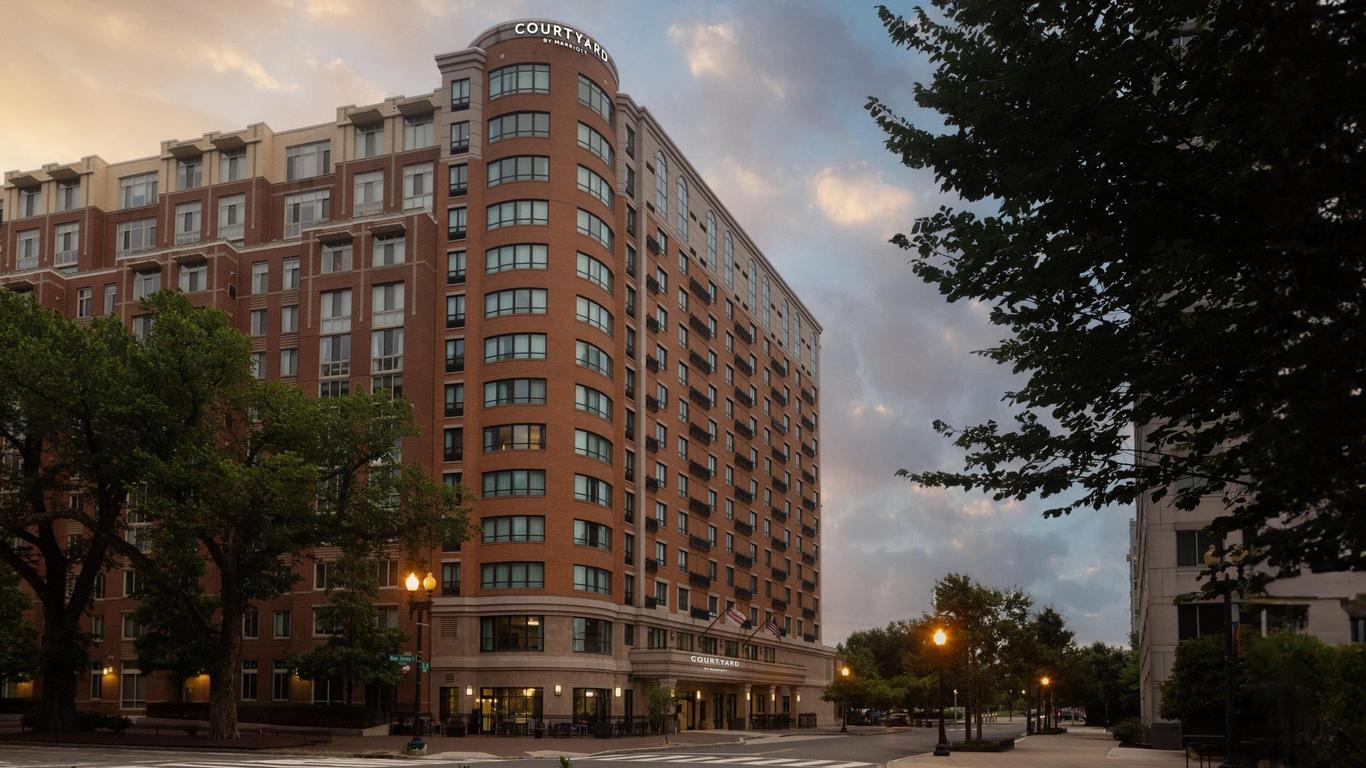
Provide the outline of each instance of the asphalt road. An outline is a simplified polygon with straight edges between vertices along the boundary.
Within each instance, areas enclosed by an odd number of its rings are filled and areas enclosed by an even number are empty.
[[[931,751],[938,735],[934,729],[920,728],[892,733],[832,734],[797,734],[756,739],[743,744],[685,747],[573,758],[573,762],[586,768],[622,768],[645,765],[691,765],[773,766],[777,768],[876,768],[894,759]],[[125,749],[116,750],[86,747],[52,747],[0,744],[0,768],[398,768],[426,768],[452,768],[486,761],[431,759],[325,757],[308,755]],[[558,759],[550,757],[497,760],[501,768],[558,768]],[[1022,725],[987,726],[986,736],[996,738],[1019,735]],[[961,730],[950,734],[950,739],[963,737]]]

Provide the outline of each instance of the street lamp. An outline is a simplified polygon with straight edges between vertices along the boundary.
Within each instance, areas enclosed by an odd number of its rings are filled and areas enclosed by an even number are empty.
[[[1049,710],[1051,707],[1051,691],[1049,689],[1051,682],[1050,676],[1045,675],[1041,677],[1040,709],[1040,713],[1043,717],[1043,721],[1040,728],[1040,732],[1049,728]]]
[[[1221,768],[1242,768],[1242,763],[1237,751],[1237,724],[1235,714],[1238,657],[1236,639],[1239,621],[1238,608],[1234,600],[1234,591],[1242,591],[1244,578],[1244,562],[1248,554],[1246,549],[1234,544],[1224,555],[1217,554],[1215,545],[1210,545],[1204,554],[1204,563],[1209,568],[1211,581],[1223,594],[1226,611],[1226,619],[1224,628],[1225,642],[1225,757]]]
[[[407,746],[408,750],[414,752],[424,752],[426,745],[422,738],[422,730],[421,715],[423,707],[422,690],[422,646],[424,618],[429,620],[432,603],[432,592],[436,585],[436,579],[430,571],[420,580],[415,572],[410,572],[405,581],[405,586],[409,594],[409,607],[410,617],[415,618],[416,632],[416,648],[417,664],[415,672],[415,695],[412,737]],[[420,587],[424,590],[424,594],[420,599],[418,593]]]
[[[937,655],[938,665],[938,741],[933,752],[934,756],[949,756],[950,752],[945,729],[944,710],[943,654],[948,638],[946,632],[940,627],[933,633],[933,641],[939,650]]]
[[[847,727],[848,717],[848,712],[850,705],[850,700],[846,692],[846,698],[841,729],[840,733],[848,733]],[[842,678],[847,682],[851,672],[850,666],[844,665],[840,671]]]

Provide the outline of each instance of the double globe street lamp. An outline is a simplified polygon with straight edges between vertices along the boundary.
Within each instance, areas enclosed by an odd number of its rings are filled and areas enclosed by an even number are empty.
[[[1239,606],[1233,593],[1244,591],[1244,563],[1249,553],[1245,548],[1235,545],[1222,554],[1217,553],[1215,545],[1209,545],[1202,559],[1210,572],[1211,581],[1217,591],[1222,592],[1226,611],[1226,619],[1224,623],[1225,703],[1225,757],[1221,768],[1242,768],[1242,762],[1238,753],[1236,709],[1236,696],[1238,659],[1237,638],[1239,619]]]
[[[848,733],[847,727],[848,723],[848,712],[851,704],[851,700],[847,696],[844,706],[842,725],[840,731],[842,733]],[[851,670],[849,666],[843,665],[840,671],[842,678],[847,682],[851,674]]]
[[[943,659],[944,649],[948,639],[947,633],[940,627],[933,633],[933,641],[939,650],[937,655],[938,661],[938,741],[933,752],[933,756],[949,756],[950,752],[945,728],[944,705]]]
[[[422,735],[422,712],[423,708],[422,687],[422,652],[423,628],[430,625],[430,614],[432,606],[432,593],[436,586],[436,579],[430,571],[421,580],[414,571],[405,578],[405,586],[409,594],[409,616],[415,619],[417,664],[415,672],[415,693],[412,737],[407,745],[410,752],[423,753],[426,747]],[[424,591],[424,596],[418,597],[419,587]]]

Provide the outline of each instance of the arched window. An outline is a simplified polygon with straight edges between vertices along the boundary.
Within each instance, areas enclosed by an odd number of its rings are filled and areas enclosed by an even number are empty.
[[[656,171],[656,195],[655,206],[661,218],[667,214],[668,206],[668,193],[667,188],[668,174],[667,161],[661,150],[656,155],[655,161]]]

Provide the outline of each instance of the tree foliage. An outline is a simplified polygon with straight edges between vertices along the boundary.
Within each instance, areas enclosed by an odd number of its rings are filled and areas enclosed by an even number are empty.
[[[1300,569],[1366,569],[1365,475],[1366,471],[1366,323],[1362,319],[1366,263],[1361,92],[1366,92],[1366,31],[1359,3],[1265,2],[1252,9],[1237,3],[1188,2],[1004,4],[987,0],[936,0],[904,19],[883,8],[878,11],[893,43],[928,57],[935,68],[928,82],[915,84],[915,103],[943,123],[906,120],[876,97],[867,104],[892,151],[906,167],[932,170],[944,191],[961,201],[922,217],[892,242],[912,253],[913,272],[952,301],[982,301],[1005,338],[982,354],[1023,376],[1023,384],[1004,398],[1015,410],[1013,422],[935,427],[966,452],[964,470],[907,472],[919,484],[986,490],[999,499],[1052,498],[1048,516],[1173,494],[1178,508],[1192,509],[1204,495],[1220,496],[1226,505],[1215,531],[1252,530],[1262,546],[1254,554],[1286,575]]]
[[[38,669],[39,651],[36,635],[25,614],[31,606],[31,602],[20,586],[20,580],[10,567],[0,562],[0,681],[31,679]]]

